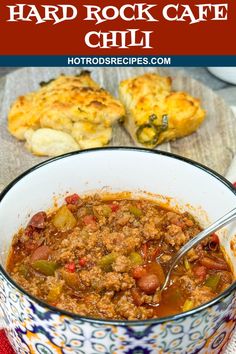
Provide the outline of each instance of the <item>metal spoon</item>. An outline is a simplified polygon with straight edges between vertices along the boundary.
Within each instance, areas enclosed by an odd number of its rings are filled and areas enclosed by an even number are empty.
[[[169,281],[171,272],[175,266],[179,261],[189,250],[195,246],[204,239],[225,225],[229,223],[236,218],[236,208],[235,208],[229,212],[208,227],[204,230],[202,231],[193,238],[191,239],[182,247],[179,250],[174,256],[171,262],[170,268],[169,269],[166,275],[165,281],[160,291],[163,291],[167,285]]]

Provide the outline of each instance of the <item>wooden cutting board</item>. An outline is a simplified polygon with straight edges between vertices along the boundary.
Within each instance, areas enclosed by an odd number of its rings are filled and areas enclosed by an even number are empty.
[[[198,131],[190,136],[168,143],[163,144],[157,147],[157,149],[175,153],[192,159],[202,163],[222,174],[225,174],[236,151],[236,120],[229,106],[215,93],[210,89],[188,76],[185,72],[172,68],[171,69],[139,68],[124,67],[118,68],[113,67],[101,68],[94,68],[93,66],[90,70],[94,79],[102,86],[116,96],[119,82],[124,79],[150,71],[157,72],[162,75],[167,75],[173,77],[173,89],[186,91],[196,97],[201,99],[202,105],[207,112],[207,116],[205,121]],[[0,80],[0,190],[5,186],[14,178],[25,170],[48,158],[37,157],[30,154],[25,148],[23,143],[18,141],[9,134],[7,130],[7,116],[10,105],[17,97],[33,90],[37,90],[41,81],[46,81],[62,73],[67,74],[74,74],[80,72],[81,68],[25,68],[13,72]],[[117,126],[114,130],[113,138],[110,145],[115,146],[134,146],[133,142],[122,126]]]

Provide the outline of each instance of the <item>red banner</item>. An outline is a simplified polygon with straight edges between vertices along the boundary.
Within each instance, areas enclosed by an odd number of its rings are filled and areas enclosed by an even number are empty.
[[[199,1],[157,1],[135,2],[102,0],[91,0],[82,3],[78,1],[27,1],[22,2],[0,1],[0,32],[1,38],[0,55],[14,55],[18,54],[31,55],[153,55],[231,55],[236,54],[236,44],[235,40],[236,26],[236,6],[232,1],[224,2],[215,0],[211,2]]]

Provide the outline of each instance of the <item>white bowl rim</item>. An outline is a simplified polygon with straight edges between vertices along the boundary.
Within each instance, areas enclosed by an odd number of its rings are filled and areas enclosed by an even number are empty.
[[[31,300],[44,308],[46,308],[56,314],[70,317],[75,320],[99,324],[102,325],[132,326],[155,325],[161,324],[165,322],[175,321],[193,315],[218,303],[233,292],[236,288],[236,281],[234,281],[232,285],[219,295],[210,301],[188,311],[164,317],[145,320],[111,320],[101,319],[83,316],[67,311],[58,308],[50,305],[30,294],[14,281],[0,264],[0,271],[9,282],[13,286]],[[171,153],[163,151],[144,148],[120,146],[116,146],[112,147],[107,147],[87,149],[78,151],[74,151],[69,153],[54,157],[35,165],[21,174],[8,184],[0,194],[0,203],[11,188],[26,176],[38,169],[56,161],[62,159],[75,155],[86,154],[88,153],[108,151],[133,151],[137,153],[149,153],[164,156],[185,162],[198,168],[209,174],[223,184],[236,196],[236,188],[227,179],[208,167],[196,161]]]

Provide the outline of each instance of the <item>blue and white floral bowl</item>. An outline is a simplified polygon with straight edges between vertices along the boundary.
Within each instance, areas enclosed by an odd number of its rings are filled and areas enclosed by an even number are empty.
[[[129,148],[107,148],[90,150],[68,154],[48,161],[33,168],[16,179],[2,193],[0,199],[0,224],[1,228],[0,257],[0,307],[2,311],[3,326],[13,347],[17,353],[33,353],[50,354],[59,353],[68,354],[72,353],[79,354],[142,354],[171,353],[175,354],[194,353],[223,353],[236,325],[236,283],[211,302],[185,313],[155,320],[139,321],[109,321],[80,317],[52,307],[29,295],[9,277],[5,269],[7,254],[14,233],[27,223],[28,217],[39,210],[51,208],[53,198],[75,192],[81,193],[99,191],[129,191],[139,195],[146,195],[144,191],[163,202],[167,201],[172,206],[178,205],[180,209],[189,211],[204,225],[215,220],[236,206],[236,195],[232,185],[219,175],[196,163],[167,153]],[[233,269],[236,270],[236,224],[232,223],[220,233],[221,244],[232,264]]]

